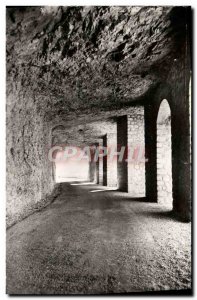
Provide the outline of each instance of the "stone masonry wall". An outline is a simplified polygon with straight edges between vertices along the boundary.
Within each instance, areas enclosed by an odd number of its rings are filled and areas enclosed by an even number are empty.
[[[171,112],[171,133],[172,137],[171,141],[172,145],[172,176],[173,210],[176,216],[185,221],[191,221],[191,201],[192,197],[191,170],[191,125],[189,103],[189,85],[191,74],[190,55],[189,51],[190,51],[189,45],[184,41],[179,41],[180,45],[179,50],[174,59],[172,66],[165,83],[162,83],[154,92],[149,94],[149,99],[147,99],[146,110],[146,155],[148,159],[148,163],[146,163],[146,185],[147,189],[146,193],[149,201],[157,202],[157,154],[157,119],[158,113],[162,100],[167,99]],[[179,21],[184,24],[184,20],[183,18]]]
[[[143,161],[144,157],[145,142],[144,141],[144,108],[142,107],[138,107],[134,109],[134,113],[133,114],[128,116],[128,145],[132,148],[130,149],[134,149],[133,156],[134,162],[129,162],[128,165],[128,192],[134,197],[145,197],[145,162]]]
[[[125,151],[129,151],[126,152],[122,161],[118,161],[118,187],[120,190],[127,191],[134,197],[145,197],[145,163],[141,161],[144,157],[144,111],[143,107],[133,107],[133,111],[132,115],[122,116],[124,117],[119,118],[117,122],[118,126],[117,131],[117,143],[118,141],[119,153],[122,146],[126,147]],[[128,159],[133,161],[125,161]]]

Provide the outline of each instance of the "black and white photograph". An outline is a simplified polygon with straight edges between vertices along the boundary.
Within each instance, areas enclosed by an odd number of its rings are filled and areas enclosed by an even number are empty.
[[[193,191],[192,186],[193,134],[193,26],[194,12],[189,3],[185,5],[133,5],[131,0],[130,5],[101,5],[82,5],[68,4],[62,5],[34,5],[27,3],[23,5],[5,5],[5,61],[6,77],[5,81],[6,133],[6,264],[5,295],[90,295],[94,296],[175,295],[193,295],[192,262]]]

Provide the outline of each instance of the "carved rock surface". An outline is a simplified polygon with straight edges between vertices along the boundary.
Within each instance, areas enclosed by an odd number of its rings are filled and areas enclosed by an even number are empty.
[[[167,78],[172,62],[177,56],[178,50],[184,41],[185,35],[184,7],[111,7],[7,7],[7,29],[6,33],[7,71],[7,204],[8,226],[30,213],[45,201],[46,195],[50,194],[54,187],[51,164],[47,158],[47,151],[52,143],[52,130],[55,126],[62,125],[69,130],[72,126],[85,125],[89,122],[102,120],[120,114],[124,114],[128,107],[140,101],[145,101],[148,93]],[[71,129],[76,141],[81,139],[79,134],[74,135],[75,129]],[[91,133],[94,139],[97,133]],[[86,133],[85,141],[89,140]]]

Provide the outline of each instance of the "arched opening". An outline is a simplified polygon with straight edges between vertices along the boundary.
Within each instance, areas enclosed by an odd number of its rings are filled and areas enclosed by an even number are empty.
[[[73,150],[73,155],[69,157],[66,156],[65,153],[69,153],[63,150],[57,152],[55,156],[55,181],[58,183],[62,182],[81,181],[85,181],[89,179],[89,161],[87,156],[84,152],[82,148],[78,147],[69,147],[69,152],[70,154]]]
[[[161,102],[157,118],[157,199],[158,203],[166,206],[167,208],[172,209],[173,205],[172,188],[172,157],[171,134],[171,112],[170,107],[167,100],[165,99]]]

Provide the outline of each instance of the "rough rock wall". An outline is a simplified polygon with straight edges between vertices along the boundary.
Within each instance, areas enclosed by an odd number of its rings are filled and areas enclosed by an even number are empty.
[[[13,91],[17,89],[29,90],[34,97],[39,110],[47,112],[44,118],[49,121],[58,115],[58,120],[62,119],[70,121],[74,120],[89,113],[96,115],[114,108],[119,108],[134,101],[138,100],[160,81],[164,78],[171,64],[173,56],[177,49],[174,39],[181,28],[171,25],[171,20],[176,11],[171,7],[42,7],[7,8],[7,67],[9,78],[9,89]]]
[[[79,146],[84,145],[93,144],[99,140],[99,137],[101,137],[108,133],[114,133],[115,119],[106,119],[106,120],[98,122],[92,122],[90,123],[86,122],[79,125],[75,124],[77,125],[70,127],[69,128],[63,125],[55,127],[52,131],[52,135],[53,145],[58,145],[58,144],[75,146]]]
[[[53,182],[50,165],[46,155],[46,146],[48,145],[50,138],[49,132],[44,127],[43,120],[36,110],[32,100],[32,106],[28,108],[25,104],[25,99],[21,99],[19,96],[15,95],[18,102],[14,107],[7,106],[7,151],[6,155],[7,161],[7,227],[29,214],[34,210],[45,204],[47,194],[49,195],[53,188]],[[24,104],[20,105],[20,100]]]

